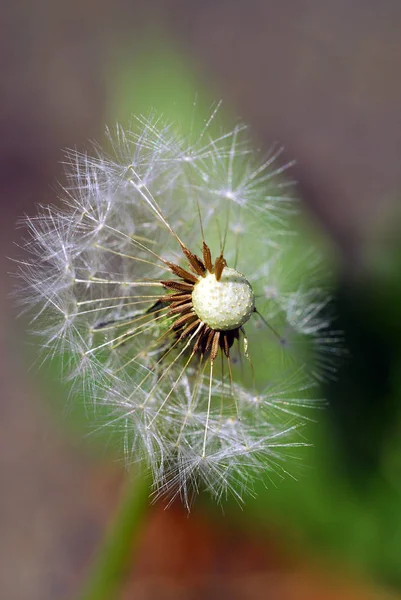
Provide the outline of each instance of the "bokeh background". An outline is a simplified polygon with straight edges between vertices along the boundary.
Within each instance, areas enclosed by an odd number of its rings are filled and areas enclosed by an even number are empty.
[[[86,148],[88,139],[102,140],[105,124],[129,124],[130,114],[156,109],[172,119],[192,118],[195,98],[200,111],[223,99],[223,118],[247,121],[256,145],[267,150],[275,140],[285,145],[286,156],[298,160],[294,171],[303,205],[314,227],[324,233],[331,266],[335,265],[337,314],[351,355],[341,366],[338,379],[323,391],[331,402],[310,432],[313,443],[297,481],[289,479],[276,488],[263,489],[241,509],[231,505],[216,509],[207,503],[197,503],[189,517],[178,504],[165,511],[163,506],[152,506],[144,520],[140,541],[120,598],[157,598],[380,599],[401,597],[401,80],[401,5],[399,0],[281,0],[158,1],[50,0],[3,2],[1,6],[0,66],[1,70],[0,124],[1,269],[0,424],[0,597],[5,600],[57,600],[76,596],[119,501],[125,477],[121,463],[107,450],[84,439],[85,427],[63,410],[65,391],[30,368],[36,353],[16,321],[10,274],[23,231],[15,227],[18,216],[35,213],[35,203],[57,202],[55,180],[63,181],[61,164],[63,147]]]

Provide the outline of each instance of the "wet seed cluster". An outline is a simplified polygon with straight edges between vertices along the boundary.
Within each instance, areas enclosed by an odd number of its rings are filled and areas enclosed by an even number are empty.
[[[227,267],[224,257],[220,255],[213,264],[209,247],[203,241],[203,260],[183,246],[182,250],[190,265],[190,271],[168,262],[169,270],[180,279],[162,281],[163,285],[172,292],[161,297],[159,301],[169,303],[169,314],[178,316],[171,327],[181,341],[190,336],[193,340],[193,352],[208,356],[213,363],[220,348],[228,358],[234,341],[239,339],[242,325],[249,319],[254,310],[254,296],[251,286],[244,276],[234,269]]]

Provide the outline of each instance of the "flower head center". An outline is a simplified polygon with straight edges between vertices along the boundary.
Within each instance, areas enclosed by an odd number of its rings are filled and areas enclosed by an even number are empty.
[[[227,331],[240,328],[251,316],[254,310],[255,300],[252,288],[245,276],[233,268],[225,267],[218,281],[214,273],[207,272],[194,286],[192,294],[192,303],[195,311],[200,320],[215,330]]]

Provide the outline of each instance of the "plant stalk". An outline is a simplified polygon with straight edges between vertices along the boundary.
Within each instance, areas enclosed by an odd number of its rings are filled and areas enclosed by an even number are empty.
[[[134,549],[138,543],[142,527],[143,517],[149,502],[149,485],[147,479],[142,477],[130,477],[128,482],[118,511],[95,560],[92,570],[85,584],[79,600],[113,600],[118,598],[124,578],[132,561]]]

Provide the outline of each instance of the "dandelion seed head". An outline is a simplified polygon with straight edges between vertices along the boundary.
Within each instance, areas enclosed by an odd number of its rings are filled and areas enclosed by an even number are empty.
[[[61,355],[69,379],[81,387],[86,397],[102,409],[103,419],[93,430],[111,429],[121,438],[127,464],[144,462],[153,474],[155,495],[180,496],[189,507],[193,493],[206,489],[220,501],[230,492],[240,501],[255,479],[286,476],[286,449],[306,444],[300,432],[305,419],[304,409],[312,405],[316,380],[333,375],[342,335],[332,329],[328,295],[321,287],[315,274],[319,262],[309,249],[303,257],[292,249],[295,236],[288,219],[298,209],[285,177],[286,166],[279,162],[281,151],[275,149],[264,159],[255,158],[242,126],[213,137],[209,131],[215,112],[198,136],[187,136],[157,116],[139,117],[128,133],[120,127],[107,131],[111,149],[108,154],[96,145],[93,157],[72,150],[66,154],[67,180],[61,208],[43,207],[39,215],[25,221],[29,233],[24,245],[30,256],[20,262],[21,300],[32,316],[32,328],[40,335],[47,355]]]

